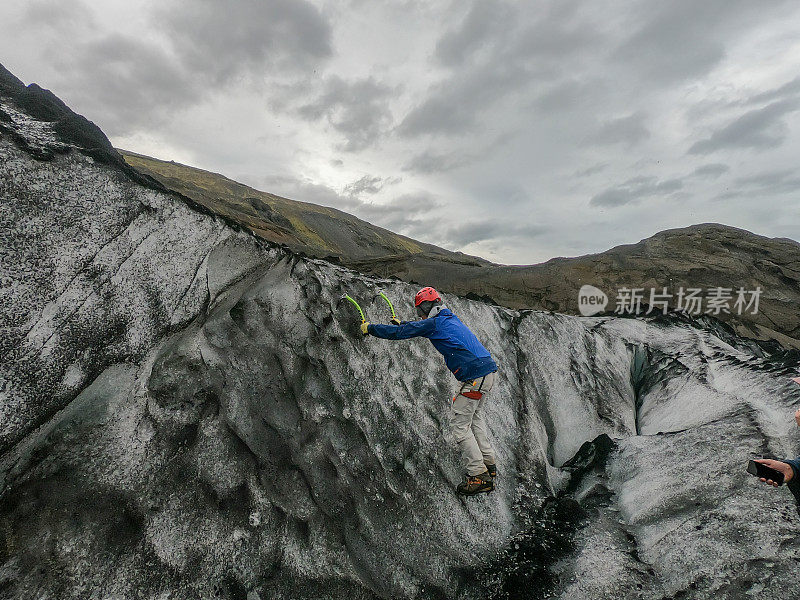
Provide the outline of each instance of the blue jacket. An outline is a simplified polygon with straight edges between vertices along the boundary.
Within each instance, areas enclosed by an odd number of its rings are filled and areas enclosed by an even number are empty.
[[[471,331],[449,310],[449,309],[443,308],[437,315],[418,321],[405,322],[400,325],[369,324],[368,333],[376,337],[394,340],[407,339],[420,336],[427,337],[444,358],[448,368],[459,381],[471,381],[497,370],[497,366],[490,354]]]

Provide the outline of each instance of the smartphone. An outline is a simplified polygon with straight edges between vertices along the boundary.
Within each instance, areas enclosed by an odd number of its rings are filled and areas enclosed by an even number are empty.
[[[771,480],[780,485],[782,485],[784,481],[784,475],[782,472],[767,466],[767,465],[750,460],[747,468],[747,472],[757,477]]]

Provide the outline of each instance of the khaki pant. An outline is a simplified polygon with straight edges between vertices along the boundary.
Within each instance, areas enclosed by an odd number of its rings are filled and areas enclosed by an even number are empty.
[[[483,473],[486,469],[486,464],[495,464],[495,453],[488,440],[486,426],[482,413],[483,406],[488,393],[492,387],[496,376],[494,372],[470,382],[459,383],[459,389],[452,402],[451,417],[451,429],[461,452],[467,474],[473,476]],[[483,395],[479,398],[471,398],[462,394],[479,391]]]

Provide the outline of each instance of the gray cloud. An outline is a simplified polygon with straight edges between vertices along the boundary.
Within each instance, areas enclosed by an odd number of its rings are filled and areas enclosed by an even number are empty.
[[[167,32],[186,68],[196,76],[201,75],[217,84],[229,83],[245,72],[263,80],[280,72],[308,71],[318,66],[332,55],[332,37],[330,24],[315,6],[305,0],[238,0],[234,2],[216,2],[212,0],[183,0],[156,11],[155,24]]]
[[[781,100],[787,100],[800,98],[800,76],[777,87],[757,92],[751,89],[739,90],[732,96],[721,97],[713,96],[701,99],[686,107],[685,112],[689,120],[694,122],[712,118],[720,114],[726,114],[733,110],[758,106],[762,107],[766,104]]]
[[[413,194],[404,194],[393,199],[387,203],[362,203],[362,210],[367,214],[373,216],[381,216],[385,217],[403,215],[416,215],[430,210],[441,205],[431,194],[425,192]]]
[[[388,185],[394,185],[399,183],[401,179],[396,177],[384,178],[368,175],[364,175],[363,177],[345,186],[344,193],[348,196],[358,198],[365,194],[372,195],[376,194]]]
[[[376,194],[383,188],[383,179],[380,177],[376,177],[365,175],[360,179],[349,184],[344,189],[346,195],[357,197],[365,193],[370,194]]]
[[[800,76],[777,88],[757,94],[747,99],[745,103],[748,104],[761,104],[772,101],[800,95]]]
[[[730,170],[730,167],[724,164],[716,163],[712,163],[710,164],[702,165],[698,167],[693,171],[693,175],[698,177],[717,178]]]
[[[96,29],[96,20],[94,15],[86,5],[79,0],[35,0],[27,4],[23,18],[28,25],[44,25],[62,30],[87,29]]]
[[[555,81],[562,77],[564,63],[602,39],[589,19],[583,22],[574,7],[578,5],[569,1],[544,10],[538,6],[502,4],[496,8],[482,0],[475,0],[470,5],[467,13],[458,26],[441,37],[436,52],[439,62],[457,69],[429,89],[425,99],[407,114],[398,128],[399,134],[409,137],[427,134],[459,135],[475,127],[480,114],[489,110],[497,104],[540,84]],[[487,23],[482,22],[486,13],[491,14]]]
[[[741,29],[752,27],[753,22],[765,8],[748,0],[706,0],[699,2],[692,0],[672,0],[668,2],[639,4],[627,26],[634,31],[614,52],[613,58],[621,64],[634,68],[651,81],[657,80],[667,82],[703,75],[708,72],[724,58],[727,38]]]
[[[765,148],[776,147],[782,144],[788,135],[788,127],[782,119],[785,115],[800,110],[800,100],[791,99],[778,101],[761,108],[751,110],[742,115],[726,126],[712,134],[709,138],[697,142],[689,148],[689,154],[706,154],[726,148]]]
[[[558,83],[540,95],[533,104],[537,109],[548,112],[569,111],[594,102],[598,95],[598,90],[604,90],[605,86],[604,82],[593,80],[580,80],[569,79]]]
[[[350,152],[362,150],[376,142],[388,129],[392,122],[392,117],[389,102],[397,90],[392,87],[380,83],[371,78],[348,82],[336,75],[327,79],[321,92],[313,101],[303,105],[296,112],[305,119],[313,121],[325,118],[336,131],[345,136],[346,141],[341,148]]]
[[[434,196],[426,192],[399,195],[388,202],[380,203],[361,203],[354,213],[359,217],[371,223],[402,234],[423,239],[436,239],[440,225],[439,219],[431,218],[431,213],[442,205]]]
[[[170,111],[195,101],[198,91],[197,82],[159,47],[131,37],[114,34],[79,46],[75,54],[64,58],[73,67],[64,76],[63,84],[75,101],[79,102],[92,119],[97,119],[102,122],[106,133],[111,136],[127,134],[147,124],[151,125],[162,123]]]
[[[429,150],[415,156],[403,165],[402,170],[423,174],[442,173],[461,167],[473,161],[476,157],[457,153],[434,153]]]
[[[23,17],[29,26],[48,26],[72,38],[59,44],[49,59],[58,67],[55,78],[59,89],[92,118],[100,122],[109,136],[125,136],[149,126],[161,126],[175,111],[203,103],[209,95],[246,74],[256,81],[286,73],[303,73],[325,61],[332,54],[330,25],[313,5],[304,0],[244,0],[231,3],[219,3],[208,0],[193,2],[183,0],[155,10],[151,17],[155,30],[170,34],[160,45],[154,36],[114,33],[101,36],[93,35],[97,20],[86,4],[75,0],[38,0],[26,7]]]
[[[589,138],[598,144],[612,144],[621,143],[629,145],[634,145],[650,137],[650,133],[644,124],[645,118],[642,113],[635,113],[627,116],[609,120],[602,124],[598,131]]]
[[[549,232],[550,228],[543,225],[491,220],[493,221],[475,221],[463,223],[447,229],[443,234],[446,241],[457,246],[463,246],[473,243],[491,240],[498,238],[505,240],[523,238],[527,239],[539,237]]]
[[[436,234],[440,220],[427,218],[432,211],[442,206],[441,202],[432,195],[426,192],[399,195],[386,202],[366,202],[361,200],[352,192],[358,189],[362,192],[382,188],[395,182],[368,175],[346,187],[342,194],[330,187],[287,175],[261,176],[255,184],[278,195],[311,203],[340,209],[368,222],[396,232],[408,235],[416,235],[427,238]]]
[[[512,93],[526,82],[525,70],[516,64],[498,65],[484,66],[469,70],[435,86],[425,100],[405,116],[398,129],[400,134],[407,137],[413,137],[429,133],[455,135],[465,133],[475,126],[477,114],[506,94]]]
[[[352,196],[341,194],[335,190],[323,184],[316,183],[291,175],[272,175],[262,176],[253,182],[255,186],[280,196],[315,204],[337,208],[349,212],[355,211],[362,203]]]
[[[508,60],[517,55],[521,60],[531,63],[546,62],[551,63],[555,60],[563,65],[566,58],[580,54],[592,47],[596,47],[602,44],[605,38],[591,15],[582,15],[579,10],[583,5],[579,2],[564,1],[550,5],[544,9],[540,6],[532,5],[527,6],[528,13],[520,16],[522,25],[518,35],[514,37],[506,55]]]
[[[679,179],[669,179],[661,181],[652,176],[640,176],[631,179],[617,186],[607,189],[591,198],[590,205],[600,207],[618,207],[637,202],[648,197],[668,195],[683,188],[683,182]]]
[[[449,66],[457,66],[469,61],[475,54],[499,36],[508,31],[513,23],[514,13],[510,5],[492,0],[485,0],[478,2],[474,2],[458,27],[447,32],[440,38],[436,46],[435,56],[443,64]]]
[[[473,144],[468,145],[469,151],[465,150],[463,145],[454,145],[448,142],[444,143],[445,151],[439,151],[429,148],[421,153],[415,155],[404,163],[402,167],[402,171],[420,174],[441,174],[481,162],[501,151],[512,140],[517,136],[519,132],[504,132],[491,139],[483,139],[480,147]]]
[[[574,173],[574,176],[580,178],[585,178],[603,171],[608,167],[608,163],[600,163],[583,169],[579,170]]]
[[[471,192],[479,202],[489,204],[493,207],[494,211],[510,209],[526,205],[530,200],[530,195],[526,186],[515,180],[502,181],[492,180],[490,181],[480,181],[473,183]]]
[[[747,193],[767,194],[771,195],[778,194],[794,193],[800,190],[800,176],[795,169],[787,169],[762,172],[757,175],[740,178],[736,180],[736,184],[747,189]]]

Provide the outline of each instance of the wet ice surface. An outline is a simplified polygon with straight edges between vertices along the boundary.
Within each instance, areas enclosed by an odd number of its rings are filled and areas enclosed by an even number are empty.
[[[393,342],[361,337],[352,307],[338,302],[343,292],[359,299],[372,321],[389,321],[385,304],[374,295],[383,288],[406,319],[415,286],[362,276],[322,261],[304,259],[270,248],[169,196],[138,187],[113,171],[72,152],[38,163],[2,138],[0,144],[3,213],[0,399],[0,590],[13,598],[474,598],[497,597],[630,598],[791,597],[797,559],[797,515],[787,492],[761,486],[743,471],[749,457],[758,454],[790,455],[800,446],[792,415],[800,400],[786,370],[776,370],[747,344],[723,339],[702,325],[513,311],[446,295],[445,301],[490,349],[501,369],[486,416],[502,476],[491,495],[462,500],[452,492],[461,471],[446,421],[453,380],[427,340]],[[605,453],[584,445],[604,434],[615,442]]]

